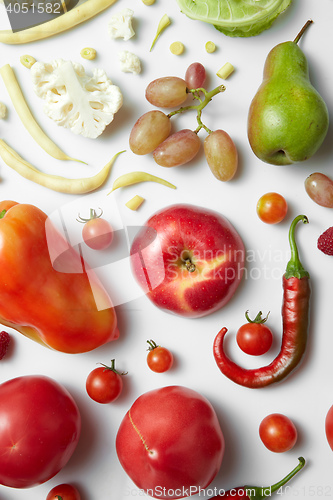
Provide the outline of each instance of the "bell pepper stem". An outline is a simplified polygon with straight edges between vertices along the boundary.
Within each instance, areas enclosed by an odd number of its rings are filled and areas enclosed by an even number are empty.
[[[247,495],[250,500],[260,500],[271,496],[273,493],[277,491],[283,486],[303,468],[305,464],[305,460],[302,456],[298,458],[299,461],[298,465],[288,474],[284,478],[278,482],[268,487],[257,487],[245,486],[244,489],[246,492],[250,492]]]
[[[291,257],[287,265],[285,275],[286,280],[293,277],[300,279],[304,277],[309,277],[309,273],[304,269],[300,261],[299,257],[298,250],[295,238],[295,229],[298,222],[301,221],[305,224],[309,222],[307,217],[304,215],[299,215],[292,221],[289,232],[289,241],[291,252]]]

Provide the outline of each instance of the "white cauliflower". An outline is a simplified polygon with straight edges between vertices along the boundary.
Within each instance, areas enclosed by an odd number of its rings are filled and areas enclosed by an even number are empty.
[[[112,39],[121,38],[125,41],[129,40],[135,33],[132,26],[132,19],[134,14],[133,10],[129,9],[130,8],[125,8],[120,12],[110,18],[108,25],[108,33]]]
[[[7,108],[5,104],[1,102],[0,103],[0,119],[2,119],[6,118],[7,112]]]
[[[119,51],[118,56],[120,63],[120,67],[121,71],[126,72],[130,72],[134,74],[139,74],[141,71],[141,64],[140,60],[138,56],[128,51]]]
[[[59,125],[71,129],[75,134],[79,134],[89,138],[97,138],[114,118],[114,114],[119,110],[123,102],[123,97],[119,87],[115,86],[102,69],[94,69],[92,76],[87,75],[83,66],[74,62],[57,59],[50,63],[36,62],[32,67],[30,71],[35,93],[45,101],[44,112]]]

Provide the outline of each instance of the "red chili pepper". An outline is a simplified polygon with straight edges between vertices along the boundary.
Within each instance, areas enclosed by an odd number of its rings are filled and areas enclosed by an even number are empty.
[[[303,457],[299,457],[299,462],[297,466],[286,476],[280,481],[271,486],[265,487],[250,486],[246,486],[234,488],[221,494],[211,498],[210,500],[221,499],[246,500],[246,499],[253,500],[260,500],[269,497],[283,486],[298,472],[303,468],[305,464],[305,460]]]
[[[282,380],[298,366],[305,352],[308,334],[309,316],[309,303],[310,295],[309,274],[304,269],[299,259],[295,238],[295,228],[298,222],[309,223],[306,215],[299,215],[292,221],[289,232],[289,240],[291,252],[291,258],[287,265],[286,271],[283,277],[283,288],[284,292],[282,309],[283,331],[281,349],[278,355],[269,365],[256,369],[244,369],[232,361],[226,355],[223,349],[223,339],[228,329],[222,328],[214,340],[213,350],[215,359],[221,372],[237,384],[251,388],[261,388]]]

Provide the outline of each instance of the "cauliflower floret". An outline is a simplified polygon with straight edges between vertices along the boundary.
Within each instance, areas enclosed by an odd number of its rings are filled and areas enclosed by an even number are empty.
[[[32,67],[30,71],[35,93],[45,101],[44,112],[58,124],[70,129],[76,134],[80,134],[85,137],[96,138],[103,132],[105,128],[113,119],[115,114],[123,104],[123,97],[119,87],[115,86],[102,69],[94,68],[92,76],[86,75],[83,65],[58,59],[50,63],[36,62]]]
[[[120,67],[121,71],[126,72],[130,72],[134,74],[139,74],[141,71],[141,64],[140,60],[138,56],[128,51],[124,50],[124,51],[119,51],[118,56],[120,63]]]
[[[112,39],[121,38],[125,41],[129,40],[135,33],[132,26],[132,20],[134,13],[131,9],[126,8],[117,14],[111,17],[108,24],[108,33]]]
[[[0,103],[0,119],[4,119],[6,117],[7,113],[7,108],[5,104],[1,102]]]

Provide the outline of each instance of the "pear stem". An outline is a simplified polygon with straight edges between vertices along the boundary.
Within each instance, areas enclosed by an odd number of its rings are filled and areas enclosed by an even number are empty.
[[[294,44],[295,43],[297,44],[304,33],[310,25],[311,24],[313,23],[313,20],[308,20],[298,34],[294,40]]]

